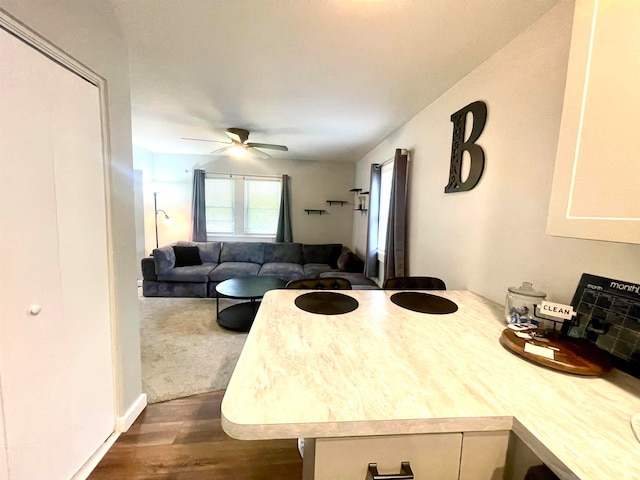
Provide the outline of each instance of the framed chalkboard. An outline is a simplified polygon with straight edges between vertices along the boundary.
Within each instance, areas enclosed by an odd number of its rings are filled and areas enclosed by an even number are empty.
[[[586,339],[611,355],[613,366],[640,379],[640,285],[628,282],[584,273],[581,278],[571,303],[577,313],[575,318],[568,329],[568,336]]]

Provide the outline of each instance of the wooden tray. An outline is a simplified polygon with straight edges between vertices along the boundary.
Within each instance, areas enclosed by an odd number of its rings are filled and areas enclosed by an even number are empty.
[[[544,342],[533,340],[527,340],[517,337],[514,331],[507,328],[501,333],[500,343],[509,350],[534,362],[563,372],[588,376],[600,376],[611,370],[611,361],[608,353],[585,340],[568,337],[545,337],[550,341]],[[537,346],[554,348],[554,358],[550,359],[530,352],[525,352],[525,343],[531,343]]]

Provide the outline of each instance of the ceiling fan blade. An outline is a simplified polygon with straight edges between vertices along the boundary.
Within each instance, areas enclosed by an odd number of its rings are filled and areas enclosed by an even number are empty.
[[[213,155],[218,155],[223,154],[223,153],[233,147],[229,146],[226,146],[211,152],[210,154]]]
[[[181,139],[196,141],[211,142],[217,143],[232,144],[229,142],[225,142],[216,140],[212,140],[195,138],[181,137]]]
[[[252,146],[247,146],[247,151],[248,151],[254,156],[262,159],[266,159],[271,157],[271,156],[257,149]]]
[[[288,147],[283,145],[260,143],[249,142],[245,144],[248,147],[254,147],[270,149],[278,150],[283,151],[288,151]]]

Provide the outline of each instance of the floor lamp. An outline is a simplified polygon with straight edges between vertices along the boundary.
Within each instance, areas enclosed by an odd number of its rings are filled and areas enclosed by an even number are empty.
[[[164,215],[165,219],[165,225],[172,225],[173,221],[164,210],[157,208],[157,192],[153,192],[154,198],[154,209],[155,237],[156,248],[160,247],[159,246],[158,239],[158,223],[157,219],[160,212]]]

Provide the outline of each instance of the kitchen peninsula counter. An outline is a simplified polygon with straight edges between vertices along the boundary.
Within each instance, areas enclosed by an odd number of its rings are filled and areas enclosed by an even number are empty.
[[[603,479],[640,478],[640,446],[630,426],[630,418],[640,411],[640,380],[616,370],[601,378],[570,375],[533,364],[500,346],[499,339],[505,326],[503,307],[468,291],[435,291],[430,293],[450,299],[460,307],[454,314],[434,315],[412,312],[396,305],[390,299],[393,291],[373,290],[340,291],[359,301],[357,310],[341,315],[321,315],[308,313],[295,306],[294,299],[304,292],[284,289],[266,293],[225,395],[222,406],[222,426],[229,435],[237,439],[323,438],[430,433],[512,431],[562,478]]]

